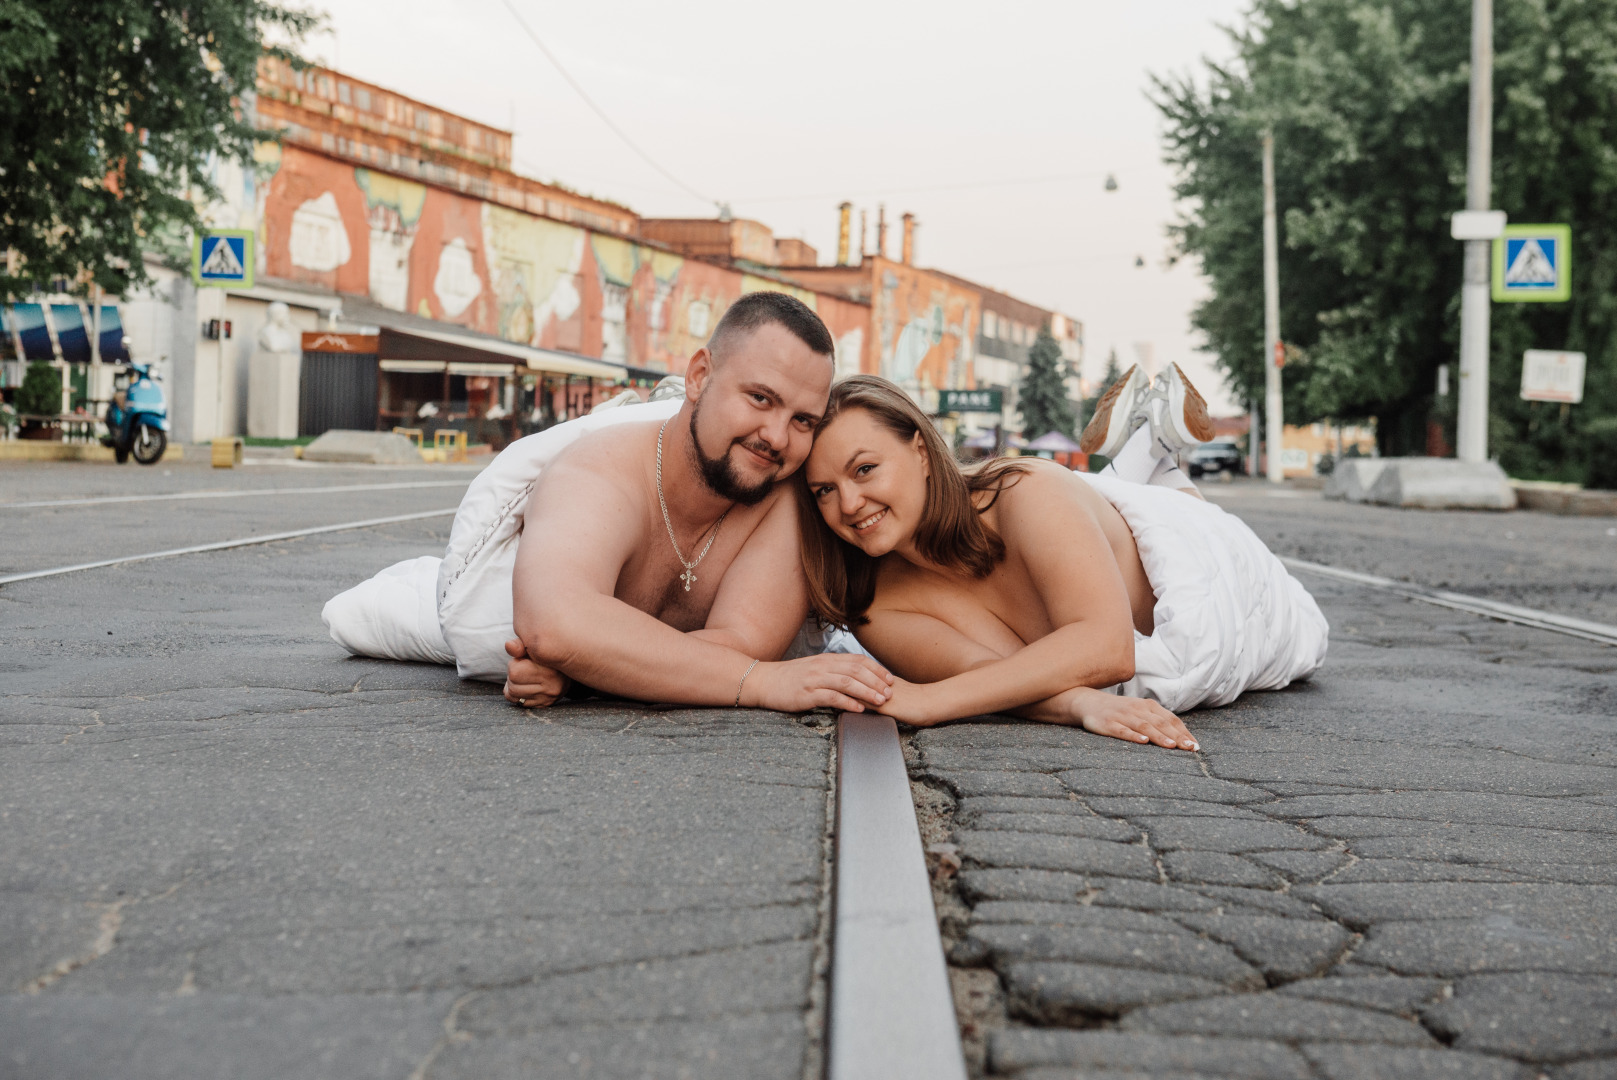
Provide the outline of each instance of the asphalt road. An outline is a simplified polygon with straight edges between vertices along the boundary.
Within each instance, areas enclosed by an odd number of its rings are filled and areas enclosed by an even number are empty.
[[[594,703],[526,713],[444,668],[353,660],[329,641],[318,619],[323,600],[395,560],[442,551],[447,517],[0,586],[0,1080],[189,1077],[800,1077],[816,1075],[822,1020],[830,742],[824,720],[741,710],[679,710]],[[1334,626],[1328,665],[1310,684],[1189,717],[1204,752],[1183,756],[1028,723],[967,722],[913,735],[908,748],[925,835],[938,848],[940,916],[977,1071],[1036,1080],[1064,1077],[1551,1077],[1564,1080],[1617,1076],[1617,749],[1617,649],[1431,607],[1336,582],[1308,580]],[[26,509],[6,505],[47,498],[451,479],[471,472],[262,465],[226,472],[186,463],[167,470],[83,465],[14,468],[0,476],[0,528],[6,572],[455,504],[455,487]],[[1380,511],[1232,486],[1213,493],[1285,554],[1616,623],[1617,520]]]
[[[813,986],[822,916],[829,740],[820,720],[753,712],[579,706],[534,714],[513,709],[492,685],[460,684],[449,669],[350,659],[328,640],[318,616],[323,600],[395,560],[443,551],[449,517],[15,583],[0,590],[0,988],[0,1078],[653,1076],[800,1077],[818,1050]],[[416,489],[378,493],[161,502],[54,510],[1,509],[9,561],[26,568],[251,533],[455,504],[457,489]],[[138,471],[52,469],[51,481],[0,479],[0,502],[109,492],[131,475],[149,491],[444,477],[442,469]]]
[[[1322,499],[1317,491],[1272,488],[1266,483],[1242,480],[1228,485],[1214,481],[1200,485],[1211,499],[1244,519],[1278,554],[1609,624],[1617,624],[1617,517],[1564,517],[1537,512],[1415,511]]]
[[[975,1073],[1035,1080],[1082,1076],[1316,1080],[1467,1078],[1594,1080],[1617,1072],[1617,648],[1438,608],[1345,583],[1301,575],[1330,619],[1334,636],[1326,665],[1310,682],[1186,716],[1202,752],[1178,755],[1062,729],[1007,723],[963,723],[914,734],[909,750],[916,796],[941,881],[935,890]],[[1606,535],[1614,520],[1390,511],[1223,488],[1220,501],[1284,554],[1609,620],[1617,542]]]

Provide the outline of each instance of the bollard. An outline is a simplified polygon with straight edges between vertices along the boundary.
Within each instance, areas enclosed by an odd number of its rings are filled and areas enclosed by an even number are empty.
[[[217,468],[232,468],[242,463],[243,457],[243,440],[239,437],[214,438],[211,443],[212,455],[212,467]]]
[[[438,461],[463,462],[467,460],[467,448],[468,444],[467,433],[463,430],[445,428],[434,431],[434,448],[438,453]]]

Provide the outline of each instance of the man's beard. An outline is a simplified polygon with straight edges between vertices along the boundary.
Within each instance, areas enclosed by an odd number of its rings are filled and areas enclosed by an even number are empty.
[[[778,464],[783,463],[780,454],[762,443],[736,439],[719,457],[708,457],[703,450],[697,430],[700,402],[699,398],[692,409],[690,420],[691,445],[701,478],[712,491],[721,497],[745,506],[757,505],[772,490],[778,478],[778,473],[754,485],[748,485],[738,475],[730,458],[730,447],[740,445],[772,459]]]

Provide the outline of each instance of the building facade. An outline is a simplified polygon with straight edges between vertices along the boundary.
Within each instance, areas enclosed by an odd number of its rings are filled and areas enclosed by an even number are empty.
[[[647,388],[665,374],[680,374],[731,304],[750,291],[777,290],[796,296],[820,315],[834,336],[838,373],[868,372],[887,376],[929,406],[938,390],[999,386],[1013,411],[1018,364],[1039,325],[1076,328],[1076,323],[959,278],[913,265],[914,218],[905,215],[902,259],[882,251],[823,267],[814,248],[747,219],[649,219],[623,206],[519,175],[511,169],[511,134],[327,68],[297,69],[267,57],[246,107],[259,125],[281,137],[261,144],[252,163],[216,162],[211,177],[225,197],[203,213],[209,227],[251,232],[253,284],[202,288],[189,276],[149,260],[154,285],[117,306],[135,358],[153,364],[166,382],[177,442],[236,435],[297,436],[334,414],[381,428],[459,426],[498,442],[581,412],[627,384]],[[304,410],[295,429],[264,430],[261,418],[286,411],[250,407],[261,333],[276,302],[288,305],[292,331],[372,342],[379,352],[343,351],[306,357],[327,386],[374,387],[367,408]],[[327,378],[344,363],[375,365],[363,378]],[[991,427],[1006,417],[977,417]]]

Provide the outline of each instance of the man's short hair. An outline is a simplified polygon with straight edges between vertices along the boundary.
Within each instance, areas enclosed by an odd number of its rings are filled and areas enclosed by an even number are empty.
[[[835,347],[831,333],[816,313],[804,303],[789,294],[771,291],[761,291],[745,295],[730,306],[717,325],[708,343],[708,349],[718,363],[729,345],[767,324],[776,324],[783,327],[816,353],[830,358],[834,357]]]

